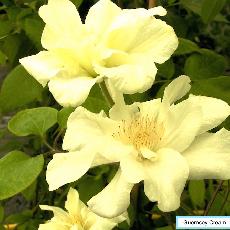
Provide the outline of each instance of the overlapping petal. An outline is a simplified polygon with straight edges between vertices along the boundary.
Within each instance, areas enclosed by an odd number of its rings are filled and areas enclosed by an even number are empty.
[[[128,208],[130,201],[130,193],[133,186],[133,184],[126,181],[124,177],[122,175],[120,170],[118,170],[118,171],[110,183],[99,193],[95,196],[90,199],[87,204],[94,213],[103,217],[110,218],[115,217],[121,214]]]
[[[30,56],[20,59],[20,63],[25,67],[30,74],[34,76],[34,77],[38,82],[44,86],[45,86],[50,79],[58,75],[61,71],[65,71],[64,66],[65,61],[66,59],[60,57],[62,56],[57,54],[59,53],[46,51],[42,51],[35,55]],[[78,71],[78,67],[75,63],[75,67]]]
[[[50,50],[48,49],[61,48],[72,48],[76,47],[77,41],[84,35],[84,31],[81,19],[75,6],[71,1],[65,0],[49,0],[47,5],[43,5],[39,10],[39,14],[46,24],[43,33],[41,41],[44,48]]]
[[[93,148],[84,151],[83,150],[79,151],[66,153],[57,153],[53,155],[53,158],[49,163],[47,167],[46,175],[46,179],[49,185],[49,190],[52,191],[58,188],[63,185],[77,180],[87,172],[91,166],[95,156],[95,151],[94,153]]]
[[[150,200],[158,202],[158,207],[163,211],[167,212],[172,211],[176,209],[180,206],[180,196],[184,188],[187,179],[189,174],[189,168],[187,163],[185,159],[177,152],[171,149],[161,149],[158,153],[158,159],[154,162],[150,163],[145,161],[144,166],[149,177],[144,181],[144,189],[145,193]]]
[[[93,85],[96,83],[97,79],[95,78],[86,77],[82,76],[84,77],[72,78],[68,78],[58,77],[51,79],[48,85],[49,87],[50,92],[52,93],[54,97],[59,103],[60,104],[65,107],[75,107],[81,104],[86,100]]]
[[[201,134],[216,127],[224,121],[230,114],[230,107],[227,103],[222,100],[210,97],[190,95],[188,99],[183,101],[177,105],[178,109],[180,107],[181,110],[188,108],[188,104],[192,105],[196,105],[200,107],[202,111],[202,119],[201,126],[199,132],[199,134]]]
[[[132,94],[137,92],[141,93],[145,91],[151,87],[154,81],[157,70],[151,58],[143,55],[128,55],[124,58],[119,57],[115,57],[115,55],[110,56],[112,57],[107,58],[105,66],[97,65],[95,69],[97,73],[103,76],[108,77],[117,89],[124,93],[128,94]]]
[[[106,117],[106,115],[102,112],[98,114],[95,114],[90,112],[84,108],[82,107],[78,107],[70,116],[67,123],[67,129],[63,142],[63,149],[68,150],[76,150],[77,148],[86,146],[89,142],[89,140],[94,140],[101,137],[112,134],[114,127],[115,125],[116,127],[117,122],[110,119]]]
[[[229,179],[230,177],[230,133],[227,129],[222,129],[216,133],[205,133],[197,137],[190,147],[183,153],[183,155],[187,161],[189,166],[189,175],[190,179]]]
[[[120,7],[119,7],[111,1],[107,0],[102,0],[100,1],[99,1],[94,5],[90,8],[85,20],[85,25],[87,29],[89,32],[94,34],[97,36],[97,40],[101,38],[110,25],[113,21],[122,11]]]
[[[178,40],[173,29],[164,22],[158,19],[153,18],[150,11],[143,9],[133,9],[129,10],[123,10],[121,14],[117,17],[111,25],[108,33],[105,37],[105,46],[112,49],[116,49],[124,51],[130,54],[144,54],[147,56],[151,56],[153,61],[157,63],[162,63],[167,60],[176,49],[178,44]]]

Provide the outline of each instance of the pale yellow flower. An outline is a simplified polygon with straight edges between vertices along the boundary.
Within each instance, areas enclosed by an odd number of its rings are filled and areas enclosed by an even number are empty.
[[[102,164],[114,162],[119,162],[120,166],[116,175],[106,188],[88,202],[89,207],[97,214],[107,217],[114,217],[128,208],[130,192],[134,184],[144,181],[144,192],[151,201],[157,201],[160,209],[165,212],[172,211],[178,208],[180,204],[180,197],[187,179],[230,179],[230,132],[224,129],[214,133],[206,132],[217,126],[230,115],[230,106],[224,101],[210,97],[190,95],[187,99],[176,104],[174,103],[180,99],[190,90],[190,79],[186,76],[180,76],[165,88],[163,99],[156,99],[141,103],[135,103],[131,105],[125,105],[123,101],[114,105],[109,114],[110,118],[106,117],[104,113],[96,114],[92,113],[81,107],[77,108],[70,116],[68,122],[63,144],[63,148],[70,153],[57,153],[48,165],[47,180],[51,190],[78,179],[91,167]]]
[[[105,78],[109,78],[117,89],[124,93],[128,93],[142,92],[150,88],[155,78],[157,70],[154,63],[162,63],[168,59],[177,47],[178,41],[173,29],[163,21],[154,17],[154,15],[165,15],[166,11],[163,7],[158,7],[148,10],[140,8],[138,9],[121,9],[109,0],[101,0],[91,7],[83,24],[77,11],[73,3],[68,0],[49,0],[47,5],[42,6],[39,10],[39,14],[46,24],[42,35],[41,42],[45,50],[35,55],[20,59],[20,62],[32,76],[44,86],[48,83],[49,90],[60,104],[64,106],[77,106],[84,102],[88,95],[92,86],[97,82],[101,82]]]
[[[79,195],[76,190],[71,188],[68,193],[67,198],[65,205],[66,211],[58,207],[49,206],[45,205],[40,205],[40,209],[51,211],[54,213],[54,217],[48,221],[44,224],[40,224],[39,230],[110,230],[114,227],[119,223],[123,221],[127,218],[126,214],[120,216],[116,218],[110,219],[103,218],[95,214],[91,211],[89,209],[84,203],[79,200]]]

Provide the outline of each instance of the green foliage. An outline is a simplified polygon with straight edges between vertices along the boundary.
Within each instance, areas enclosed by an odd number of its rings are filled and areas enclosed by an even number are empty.
[[[226,2],[226,0],[211,0],[213,1],[207,0],[203,0],[203,1],[201,9],[201,17],[205,23],[208,23],[215,18],[215,17],[221,10],[224,6]]]
[[[31,134],[38,135],[42,137],[43,137],[47,130],[54,125],[57,121],[57,115],[58,111],[56,109],[48,107],[39,107],[41,108],[27,109],[19,112],[9,121],[8,126],[9,130],[13,133],[18,136],[26,136]]]
[[[191,200],[195,208],[199,207],[203,207],[205,199],[205,184],[203,180],[192,181],[192,179],[189,183],[189,187],[188,189],[190,197]]]
[[[3,220],[4,216],[4,207],[0,205],[0,224]]]
[[[189,54],[196,51],[199,51],[199,48],[197,44],[187,39],[181,38],[179,38],[179,44],[177,49],[174,53],[173,55],[180,55]]]
[[[74,108],[69,107],[67,108],[63,108],[59,111],[57,115],[57,119],[59,126],[63,129],[67,127],[67,121],[69,116],[74,110]]]
[[[192,88],[190,92],[196,95],[204,95],[218,98],[223,100],[229,103],[230,101],[230,93],[229,89],[230,83],[230,77],[228,76],[220,76],[220,77],[208,79],[195,80],[192,84]]]
[[[26,105],[35,100],[40,100],[42,96],[42,86],[33,78],[29,75],[21,65],[15,67],[6,77],[2,85],[2,87],[0,93],[0,109],[4,112],[12,111],[16,109]]]
[[[223,74],[225,69],[226,63],[225,59],[224,57],[213,52],[209,50],[203,49],[201,49],[199,54],[194,54],[192,55],[186,60],[184,69],[185,73],[193,79],[205,79],[209,78],[216,77]]]
[[[157,66],[158,68],[158,75],[162,76],[163,78],[170,79],[172,78],[175,72],[175,66],[172,60],[173,59],[169,59],[169,60],[162,64]]]
[[[86,100],[83,104],[82,106],[91,111],[92,112],[97,113],[103,110],[106,112],[108,112],[109,108],[109,106],[108,104],[103,97],[103,96],[100,89],[96,84],[91,90],[89,95]]]
[[[0,181],[1,186],[0,195],[0,200],[2,200],[12,196],[20,192],[29,186],[32,182],[36,180],[37,177],[40,173],[43,167],[44,159],[43,161],[43,156],[41,155],[34,157],[30,157],[24,153],[19,151],[14,151],[9,153],[4,157],[0,160],[0,166],[1,170]]]

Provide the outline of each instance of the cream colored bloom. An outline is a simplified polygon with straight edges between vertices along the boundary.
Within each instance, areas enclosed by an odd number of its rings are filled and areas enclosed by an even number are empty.
[[[150,88],[155,78],[157,69],[153,63],[163,63],[168,59],[177,47],[178,41],[173,29],[163,21],[154,17],[154,15],[166,15],[166,10],[161,7],[156,7],[150,10],[142,9],[121,9],[109,0],[101,0],[91,7],[83,25],[77,10],[70,0],[49,0],[47,5],[42,6],[39,10],[39,14],[46,24],[42,35],[41,42],[45,50],[35,55],[20,59],[20,63],[24,66],[31,75],[44,86],[48,83],[49,90],[60,104],[64,106],[74,106],[79,105],[84,102],[88,95],[92,86],[104,78],[109,78],[117,89],[125,93],[129,93],[142,92]]]
[[[116,218],[110,219],[103,218],[95,214],[91,211],[89,209],[84,203],[79,200],[79,195],[76,190],[71,188],[68,193],[67,198],[65,205],[66,211],[60,208],[51,206],[41,205],[40,206],[41,209],[51,211],[54,213],[54,217],[50,220],[45,223],[40,225],[38,230],[110,230],[119,223],[126,219],[125,215],[122,215]]]
[[[164,92],[163,100],[157,99],[141,103],[135,103],[128,106],[122,102],[114,105],[110,112],[110,119],[102,113],[94,114],[81,107],[77,108],[71,115],[68,121],[67,131],[64,138],[63,148],[71,152],[55,154],[53,159],[49,164],[47,172],[47,180],[51,189],[55,189],[64,184],[76,180],[91,167],[108,162],[120,162],[120,167],[116,175],[107,187],[88,202],[90,208],[99,215],[107,217],[113,217],[123,212],[128,207],[130,192],[134,184],[144,180],[144,192],[150,200],[158,202],[158,207],[165,212],[172,211],[178,208],[180,204],[180,197],[187,179],[230,179],[230,132],[224,129],[214,133],[207,132],[220,124],[230,113],[230,107],[225,101],[209,97],[190,95],[188,99],[176,104],[174,103],[180,99],[190,90],[190,79],[186,76],[180,76],[167,86]]]

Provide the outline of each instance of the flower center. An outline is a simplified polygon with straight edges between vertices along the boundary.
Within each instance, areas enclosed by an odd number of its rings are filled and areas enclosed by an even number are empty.
[[[164,133],[164,127],[162,123],[157,123],[155,119],[156,118],[149,117],[148,115],[144,116],[139,115],[128,121],[124,120],[123,119],[121,125],[119,125],[117,131],[113,133],[113,137],[120,140],[124,143],[128,144],[132,144],[140,153],[142,149],[149,149],[153,151],[157,150],[160,142]]]

